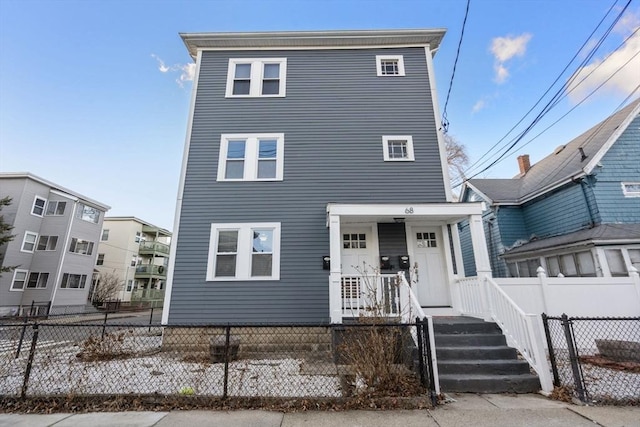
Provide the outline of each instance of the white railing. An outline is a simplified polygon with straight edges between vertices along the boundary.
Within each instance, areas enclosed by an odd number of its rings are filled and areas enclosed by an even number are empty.
[[[410,323],[414,322],[416,318],[427,319],[429,342],[431,350],[431,357],[435,389],[436,394],[440,394],[440,390],[435,343],[433,321],[432,316],[426,314],[422,308],[415,294],[412,290],[403,272],[399,272],[397,276],[397,281],[399,290],[402,319],[403,323]],[[411,334],[415,344],[418,346],[417,328],[411,328]]]
[[[485,280],[489,312],[494,321],[499,325],[507,339],[508,344],[517,349],[539,376],[542,390],[546,392],[551,392],[553,388],[549,365],[543,343],[541,318],[537,315],[525,313],[500,287],[495,281],[488,277]]]
[[[459,307],[457,307],[461,314],[477,317],[483,317],[485,311],[482,306],[482,289],[480,281],[477,277],[466,277],[468,278],[463,278],[456,281],[456,286],[458,290],[458,299]]]
[[[394,274],[375,274],[373,275],[343,275],[341,279],[342,312],[344,317],[378,316],[381,317],[400,317],[401,311],[399,289],[397,285],[397,276]]]

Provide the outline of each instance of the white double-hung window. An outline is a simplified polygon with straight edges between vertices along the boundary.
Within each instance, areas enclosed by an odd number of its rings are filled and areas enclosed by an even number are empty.
[[[221,141],[217,179],[217,181],[283,181],[284,143],[284,134],[279,134],[222,134]]]
[[[247,58],[237,59],[231,58],[229,61],[226,92],[225,97],[284,97],[286,93],[286,70],[287,62],[286,58],[259,58],[261,59]]]
[[[207,281],[260,280],[279,280],[280,274],[280,223],[219,223],[211,225],[211,230],[207,274]]]

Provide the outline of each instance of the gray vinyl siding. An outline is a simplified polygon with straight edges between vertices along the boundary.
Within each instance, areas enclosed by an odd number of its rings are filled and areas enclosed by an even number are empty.
[[[396,49],[281,51],[204,52],[197,91],[177,242],[169,322],[329,322],[328,272],[322,269],[322,257],[329,254],[329,238],[326,223],[327,202],[352,203],[413,203],[446,202],[424,48]],[[279,281],[209,282],[205,280],[211,222],[281,222],[281,277]],[[280,182],[216,182],[221,133],[284,133],[284,180]],[[229,58],[287,58],[286,98],[224,98]],[[416,162],[383,162],[382,135],[412,135]],[[406,77],[376,77],[375,54],[404,54]]]
[[[640,223],[640,197],[625,197],[622,191],[621,182],[640,182],[640,117],[636,117],[601,160],[602,168],[597,168],[596,182],[594,186],[594,191],[602,223]]]
[[[405,223],[381,223],[377,225],[378,231],[378,243],[380,256],[390,256],[391,269],[385,271],[386,274],[390,271],[396,272],[400,269],[399,264],[399,256],[408,255]]]

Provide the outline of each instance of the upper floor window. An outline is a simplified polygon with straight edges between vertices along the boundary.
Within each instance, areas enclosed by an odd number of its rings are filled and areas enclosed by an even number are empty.
[[[109,235],[109,229],[104,229],[102,230],[101,241],[108,241]]]
[[[145,240],[142,237],[142,233],[138,231],[137,231],[135,235],[135,243],[139,243]]]
[[[96,208],[86,205],[80,202],[77,207],[76,213],[76,217],[85,221],[95,223],[99,222],[100,215],[100,211]]]
[[[87,255],[91,255],[93,249],[94,243],[83,239],[72,238],[69,250],[70,252],[80,254]]]
[[[25,232],[21,249],[21,251],[26,252],[30,252],[30,253],[34,252],[38,235],[37,233],[29,232],[30,231],[25,231]]]
[[[415,161],[414,154],[412,136],[383,136],[383,151],[384,161]]]
[[[100,254],[99,253],[96,261],[96,265],[102,265],[104,264],[104,260],[105,254],[103,253]]]
[[[405,76],[405,71],[403,59],[403,55],[376,55],[376,66],[377,76]]]
[[[623,193],[625,197],[640,197],[640,182],[621,182]]]
[[[40,236],[38,243],[37,250],[40,251],[55,251],[57,245],[58,237],[59,236]]]
[[[284,97],[286,90],[286,66],[287,62],[286,58],[266,58],[262,59],[230,59],[229,62],[226,92],[226,97]]]
[[[34,201],[31,212],[33,215],[42,217],[44,213],[47,200],[38,196],[35,196]]]
[[[52,216],[63,216],[66,208],[66,202],[64,201],[49,201],[47,205],[46,214],[47,215]]]
[[[240,224],[212,224],[210,240],[209,257],[207,272],[207,280],[215,281],[226,280],[279,280],[280,274],[280,223],[242,223]]]
[[[24,290],[25,285],[27,278],[28,270],[15,269],[14,272],[13,278],[10,290],[16,291],[20,291]]]
[[[284,134],[222,134],[217,179],[219,181],[278,181],[283,179]]]

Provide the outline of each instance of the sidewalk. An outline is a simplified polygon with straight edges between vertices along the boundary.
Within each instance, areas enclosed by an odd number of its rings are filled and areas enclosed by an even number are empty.
[[[493,395],[453,394],[455,401],[441,406],[434,410],[354,411],[337,412],[315,411],[288,413],[248,410],[238,411],[183,411],[161,412],[134,412],[38,415],[34,414],[0,414],[0,427],[16,426],[43,427],[78,427],[82,426],[101,427],[121,426],[126,427],[222,426],[227,427],[296,427],[300,426],[315,427],[355,426],[370,427],[456,427],[460,426],[559,427],[603,426],[608,427],[640,427],[640,407],[600,407],[580,406],[553,401],[537,395]]]

